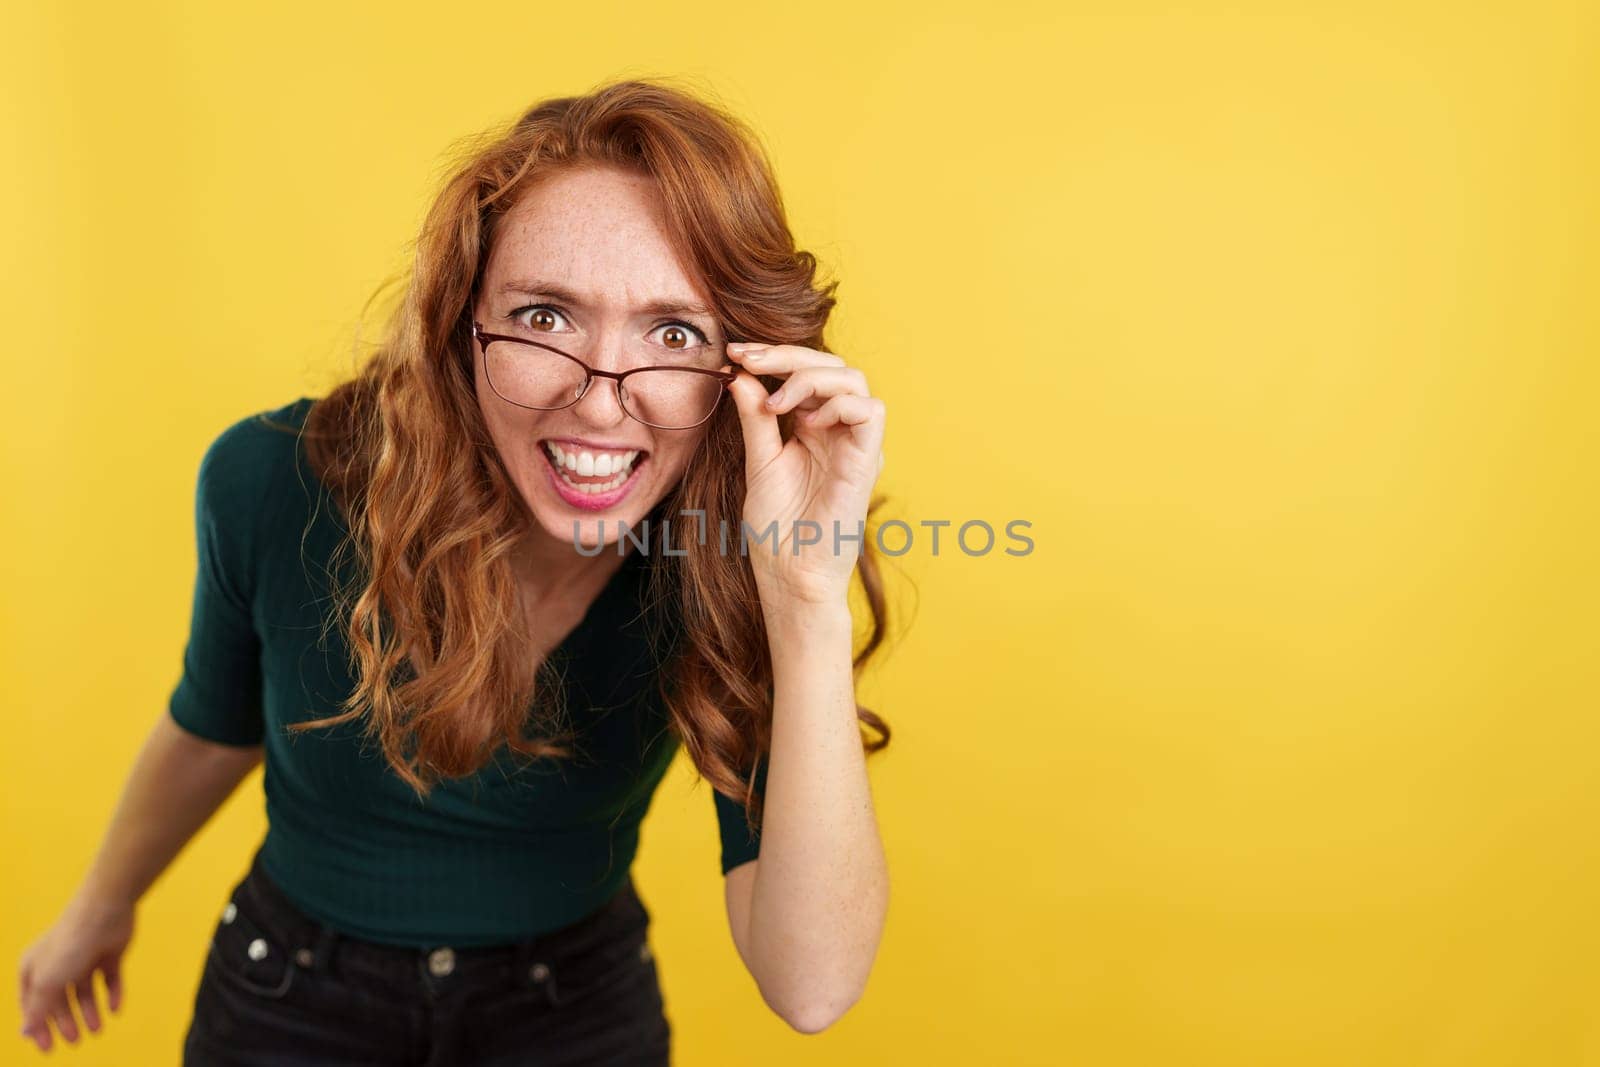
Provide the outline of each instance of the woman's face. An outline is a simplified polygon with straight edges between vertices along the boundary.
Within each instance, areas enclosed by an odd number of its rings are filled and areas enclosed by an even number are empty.
[[[619,372],[633,367],[660,364],[721,369],[723,335],[704,294],[685,272],[664,235],[658,197],[650,179],[598,168],[559,172],[536,183],[502,220],[480,284],[473,316],[486,333],[528,337],[554,346],[599,370]],[[624,521],[637,531],[644,516],[677,484],[710,422],[689,429],[659,430],[629,416],[620,404],[615,381],[596,377],[578,403],[558,410],[531,410],[504,399],[490,384],[481,347],[474,342],[476,394],[491,437],[541,531],[568,544],[590,547],[616,542]],[[509,393],[499,369],[494,384]]]

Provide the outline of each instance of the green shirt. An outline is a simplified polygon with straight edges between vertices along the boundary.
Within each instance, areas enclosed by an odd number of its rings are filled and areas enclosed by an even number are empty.
[[[330,492],[315,476],[296,434],[269,426],[261,417],[299,429],[313,401],[304,399],[239,420],[211,442],[200,462],[195,507],[198,559],[190,632],[169,710],[177,724],[198,737],[229,745],[264,744],[264,787],[268,825],[260,862],[306,915],[359,938],[411,946],[492,944],[524,939],[570,924],[598,908],[623,884],[636,853],[643,816],[679,745],[654,684],[662,659],[646,639],[640,592],[654,557],[635,548],[553,655],[564,668],[565,700],[575,737],[574,758],[530,760],[500,745],[493,760],[472,777],[440,781],[423,800],[391,770],[359,720],[291,734],[284,724],[335,714],[354,687],[341,623],[330,622],[333,552],[347,528]],[[743,806],[711,790],[720,831],[722,872],[758,856],[760,836],[748,833]],[[340,574],[348,576],[352,553],[340,557]]]

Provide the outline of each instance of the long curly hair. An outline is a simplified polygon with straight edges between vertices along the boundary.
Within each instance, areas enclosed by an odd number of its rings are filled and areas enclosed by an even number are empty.
[[[837,283],[818,284],[816,257],[795,247],[769,161],[749,129],[725,111],[661,80],[629,79],[581,95],[540,101],[508,127],[469,138],[420,227],[404,291],[370,360],[309,410],[301,435],[310,465],[345,513],[349,533],[336,554],[354,553],[360,563],[350,584],[335,584],[333,617],[345,628],[355,686],[341,713],[294,724],[295,731],[327,727],[359,716],[397,774],[423,796],[439,779],[469,775],[487,763],[501,742],[532,759],[570,757],[559,676],[533,656],[510,554],[533,520],[493,444],[476,400],[469,308],[501,220],[529,184],[562,168],[603,166],[651,177],[664,205],[667,236],[684,263],[699,275],[728,338],[793,343],[822,350]],[[686,539],[687,556],[659,555],[647,572],[648,634],[658,655],[657,685],[672,726],[700,775],[746,808],[751,830],[762,822],[757,777],[770,751],[774,675],[758,593],[747,558]],[[682,478],[651,515],[703,510],[707,529],[739,530],[744,496],[744,449],[737,409],[721,404]],[[872,619],[852,658],[856,676],[884,640],[888,617],[871,518],[856,569]],[[885,748],[891,733],[883,718],[857,705],[866,753]]]

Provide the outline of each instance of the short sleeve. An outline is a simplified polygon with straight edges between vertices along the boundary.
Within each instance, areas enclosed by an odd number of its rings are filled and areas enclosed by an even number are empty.
[[[248,527],[254,512],[240,478],[241,449],[247,447],[248,426],[241,421],[222,433],[208,448],[201,460],[196,488],[194,513],[197,560],[189,633],[182,660],[182,675],[169,700],[169,714],[183,729],[206,740],[231,745],[257,745],[264,737],[260,639],[253,624]]]
[[[721,838],[721,869],[725,876],[732,868],[759,857],[761,832],[758,828],[753,834],[747,825],[746,810],[743,804],[727,797],[713,789],[714,804]],[[764,758],[756,775],[755,793],[764,799],[768,763]]]

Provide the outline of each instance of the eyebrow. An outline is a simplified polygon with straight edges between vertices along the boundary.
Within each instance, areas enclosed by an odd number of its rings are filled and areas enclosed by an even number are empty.
[[[534,279],[508,282],[500,290],[502,294],[519,294],[530,296],[549,297],[577,307],[588,307],[592,304],[581,295],[559,284],[547,281]],[[656,299],[640,305],[634,310],[642,315],[679,314],[691,314],[713,317],[713,312],[703,304],[675,299]]]

